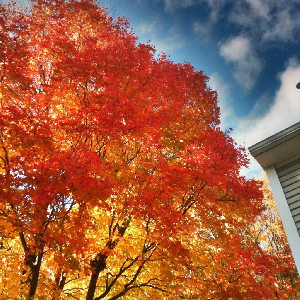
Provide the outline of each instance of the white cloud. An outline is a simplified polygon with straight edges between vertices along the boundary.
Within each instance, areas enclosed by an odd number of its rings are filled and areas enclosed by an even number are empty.
[[[264,116],[269,110],[272,103],[270,103],[270,99],[271,99],[270,93],[266,92],[259,97],[254,106],[252,110],[248,116],[250,118],[260,118]]]
[[[281,41],[285,42],[293,40],[293,34],[296,28],[300,27],[300,22],[298,19],[296,20],[292,18],[288,9],[281,10],[283,11],[278,12],[274,19],[275,19],[272,26],[265,28],[262,37],[265,41]]]
[[[228,1],[229,0],[206,0],[206,1],[208,5],[211,9],[210,16],[210,21],[214,22],[218,21],[220,14],[222,10]]]
[[[254,85],[262,68],[262,64],[252,47],[250,39],[246,37],[242,36],[238,36],[230,39],[221,45],[220,50],[220,54],[225,58],[227,62],[231,62],[235,64],[235,71],[234,75],[237,80],[246,90],[250,90]]]
[[[243,30],[247,30],[248,34],[259,38],[258,41],[263,43],[267,42],[282,41],[280,42],[294,41],[296,36],[296,32],[299,31],[300,22],[299,15],[295,11],[295,5],[298,1],[275,0],[239,0],[234,3],[233,9],[228,14],[228,16],[230,21],[241,26]]]
[[[296,32],[299,32],[300,24],[299,14],[295,13],[295,6],[300,1],[298,0],[221,0],[164,0],[166,11],[173,11],[177,9],[190,7],[199,4],[206,4],[210,9],[210,13],[206,22],[211,25],[215,24],[222,19],[223,23],[226,19],[229,21],[240,26],[241,31],[247,32],[247,35],[251,36],[261,43],[266,42],[282,41],[283,42],[294,40],[296,40]]]
[[[140,23],[138,30],[139,41],[147,43],[150,40],[151,45],[155,47],[157,55],[162,52],[171,54],[175,50],[181,48],[185,46],[185,40],[181,33],[180,29],[177,25],[172,27],[167,31],[166,31],[162,37],[161,32],[161,24],[159,19],[155,18],[152,22],[146,23],[148,22]]]
[[[208,83],[212,90],[217,91],[218,97],[218,105],[220,108],[220,118],[221,122],[220,127],[223,130],[225,130],[232,126],[234,117],[233,107],[231,103],[230,96],[230,84],[225,82],[221,76],[216,72],[210,76],[210,78],[209,83]]]
[[[164,39],[152,38],[151,41],[151,45],[155,46],[156,52],[158,54],[162,52],[167,53],[171,53],[176,49],[177,49],[181,48],[185,46],[185,42],[181,37],[176,35],[171,35],[173,36],[168,36],[168,37]]]
[[[267,20],[271,19],[270,18],[270,7],[267,1],[255,0],[246,0],[246,1],[250,6],[251,10],[253,14]]]
[[[220,127],[223,131],[231,127],[236,127],[237,125],[239,131],[241,130],[243,134],[237,134],[236,130],[233,131],[233,138],[236,140],[237,144],[243,146],[246,150],[249,145],[246,144],[247,141],[243,139],[244,135],[243,132],[246,132],[246,126],[241,129],[241,123],[242,125],[245,119],[239,119],[235,116],[233,107],[231,102],[230,95],[230,91],[231,85],[225,82],[223,78],[217,73],[213,73],[210,77],[210,79],[208,83],[211,89],[217,91],[218,97],[218,104],[220,108],[220,118],[221,122]],[[249,152],[247,151],[250,162],[249,168],[243,168],[239,171],[241,176],[252,177],[262,172],[262,169],[255,159],[251,156]],[[265,109],[265,104],[266,100],[264,95],[257,103],[251,114],[246,118],[249,119],[254,118],[261,115],[261,114]]]
[[[211,42],[213,36],[212,32],[213,28],[214,25],[212,21],[206,22],[202,22],[198,20],[199,21],[195,21],[193,25],[193,30],[196,35],[201,41],[202,42],[208,43]]]
[[[141,34],[154,34],[158,29],[160,27],[158,19],[156,19],[150,22],[144,22],[140,23],[139,28]]]
[[[220,16],[220,14],[223,8],[228,0],[202,0],[202,2],[207,2],[208,7],[210,8],[210,12],[209,16],[207,20],[203,21],[198,20],[194,21],[193,28],[195,34],[201,38],[203,38],[205,42],[210,41],[213,36],[213,29],[215,25],[219,20]]]
[[[247,151],[250,162],[249,168],[245,168],[243,167],[240,171],[240,175],[250,177],[255,176],[263,171],[262,169],[255,159],[253,158],[247,150],[248,147],[252,145],[244,138],[251,130],[252,127],[255,132],[254,124],[261,116],[266,114],[266,111],[269,107],[268,103],[267,94],[262,96],[257,102],[250,115],[242,119],[235,116],[234,109],[231,102],[230,93],[231,85],[228,83],[216,72],[211,75],[208,84],[212,90],[217,91],[218,97],[218,105],[220,108],[220,120],[221,122],[220,127],[223,131],[231,127],[238,128],[232,132],[232,135],[237,144],[244,147]],[[253,124],[249,121],[253,119]]]
[[[239,61],[245,59],[246,59],[246,57],[250,51],[250,41],[247,37],[239,36],[231,39],[221,46],[221,55],[227,59],[229,61]]]
[[[240,119],[232,135],[238,144],[247,146],[247,148],[284,129],[300,121],[300,91],[296,89],[296,85],[300,80],[300,63],[293,59],[291,59],[285,71],[280,74],[281,85],[276,94],[275,100],[273,104],[269,109],[267,113],[262,116],[255,116],[255,112],[246,117]],[[251,159],[251,170],[257,169],[258,164],[254,163],[254,159]]]

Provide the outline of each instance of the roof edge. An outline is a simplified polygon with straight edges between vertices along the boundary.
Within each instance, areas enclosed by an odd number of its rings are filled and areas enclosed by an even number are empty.
[[[297,123],[273,135],[253,145],[248,148],[249,152],[252,154],[257,151],[269,145],[270,145],[278,140],[282,139],[283,137],[287,136],[296,131],[300,130],[300,122]]]

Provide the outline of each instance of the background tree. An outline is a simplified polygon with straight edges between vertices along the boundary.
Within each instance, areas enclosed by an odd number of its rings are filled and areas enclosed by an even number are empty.
[[[229,135],[219,129],[219,109],[217,105],[217,95],[206,86],[208,78],[189,64],[174,64],[162,54],[156,59],[151,45],[139,44],[127,21],[121,18],[114,20],[93,1],[38,1],[30,1],[30,8],[24,9],[12,4],[1,5],[0,26],[0,86],[1,100],[0,123],[1,130],[0,177],[1,187],[0,227],[2,239],[1,254],[1,292],[4,299],[16,298],[39,299],[140,299],[152,297],[158,299],[236,299],[260,296],[266,299],[289,297],[286,290],[286,264],[275,266],[278,262],[275,254],[258,239],[253,238],[258,229],[254,226],[262,212],[262,194],[259,182],[239,176],[239,169],[248,164],[244,150],[236,145]]]

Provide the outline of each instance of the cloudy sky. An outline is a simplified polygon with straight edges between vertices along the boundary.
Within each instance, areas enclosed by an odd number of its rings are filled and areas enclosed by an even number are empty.
[[[109,7],[112,15],[116,16],[123,15],[129,18],[131,25],[142,43],[151,40],[151,44],[155,46],[158,53],[162,51],[169,55],[171,60],[175,62],[190,62],[197,70],[203,70],[206,75],[210,77],[210,87],[218,92],[221,115],[221,129],[233,128],[232,135],[238,144],[248,147],[300,121],[300,90],[296,90],[296,85],[300,80],[300,0],[101,0],[101,4]],[[261,171],[258,164],[252,158],[250,171],[243,170],[242,174],[250,176]]]
[[[217,91],[221,110],[221,126],[223,130],[233,128],[232,135],[239,144],[248,147],[300,121],[300,92],[295,86],[300,80],[300,0],[99,0],[101,5],[109,7],[110,15],[115,16],[125,16],[130,20],[131,26],[139,38],[141,42],[146,43],[151,39],[151,44],[156,47],[157,53],[164,52],[175,62],[189,62],[198,70],[202,70],[210,79],[209,84],[212,89]],[[243,170],[242,174],[250,176],[261,171],[258,163],[251,159],[250,170]]]

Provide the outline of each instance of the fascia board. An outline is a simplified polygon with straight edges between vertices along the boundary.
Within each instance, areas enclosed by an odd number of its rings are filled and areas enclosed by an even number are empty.
[[[264,170],[265,169],[270,166],[275,165],[283,161],[299,155],[300,149],[300,122],[260,142],[250,147],[249,146],[249,151],[253,157],[257,160]]]

